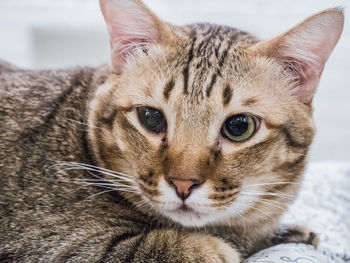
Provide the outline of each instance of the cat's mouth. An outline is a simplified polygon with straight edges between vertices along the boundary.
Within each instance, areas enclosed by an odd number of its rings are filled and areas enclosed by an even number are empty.
[[[182,204],[177,210],[184,212],[190,212],[195,211],[193,209],[185,204]]]
[[[182,215],[190,215],[195,216],[199,218],[205,215],[205,214],[198,211],[197,211],[189,206],[185,204],[183,204],[177,208],[174,209],[169,212],[174,213]]]
[[[182,204],[176,208],[172,209],[170,209],[166,212],[180,216],[182,215],[182,216],[186,215],[187,216],[193,216],[197,218],[200,218],[205,216],[209,214],[205,213],[204,213],[197,210],[184,203]]]
[[[189,227],[201,227],[209,223],[216,221],[221,218],[222,212],[204,205],[188,203],[184,202],[168,202],[156,201],[152,200],[154,201],[149,202],[150,205],[162,214],[173,221],[177,222],[184,226]]]

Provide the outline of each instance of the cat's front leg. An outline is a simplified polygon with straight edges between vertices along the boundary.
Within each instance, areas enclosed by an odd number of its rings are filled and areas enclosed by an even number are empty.
[[[133,262],[165,262],[184,263],[188,262],[209,263],[239,263],[240,259],[239,252],[221,239],[209,235],[190,233],[183,233],[171,230],[155,230],[145,235],[144,239],[140,247],[135,252]]]
[[[118,227],[109,233],[105,231],[96,233],[92,236],[78,236],[74,234],[68,237],[70,240],[60,240],[59,244],[65,243],[65,246],[59,245],[55,246],[53,255],[52,251],[47,251],[47,261],[54,262],[77,262],[134,263],[161,263],[165,262],[170,263],[240,263],[240,254],[231,246],[222,239],[206,234],[184,232],[168,229],[156,229],[149,232],[140,232],[130,228],[122,228]]]
[[[260,251],[271,247],[279,244],[296,243],[310,244],[316,247],[319,241],[318,235],[314,232],[305,227],[294,225],[281,225],[280,227],[271,229],[271,230],[265,233],[259,238],[251,242],[249,238],[240,244],[238,242],[239,247],[239,251],[242,253],[244,258],[248,257]]]
[[[271,240],[272,244],[274,245],[286,243],[301,243],[308,244],[312,245],[316,247],[319,243],[319,239],[316,233],[312,231],[305,227],[296,225],[282,225],[274,234],[274,235]]]

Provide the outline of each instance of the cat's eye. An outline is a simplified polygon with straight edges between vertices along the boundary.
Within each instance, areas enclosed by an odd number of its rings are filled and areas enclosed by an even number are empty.
[[[238,114],[230,117],[225,121],[222,127],[221,132],[222,136],[234,142],[241,142],[249,138],[253,135],[256,130],[257,122],[256,118],[250,115],[246,114]]]
[[[151,132],[156,133],[160,133],[165,132],[167,127],[167,123],[165,118],[162,112],[154,108],[148,107],[137,107],[137,112],[139,119],[141,123],[145,128]]]

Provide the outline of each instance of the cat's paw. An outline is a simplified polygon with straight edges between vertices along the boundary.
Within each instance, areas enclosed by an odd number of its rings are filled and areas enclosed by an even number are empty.
[[[307,228],[302,226],[287,226],[282,228],[277,231],[272,239],[272,242],[274,245],[286,243],[303,243],[312,245],[316,247],[318,245],[319,241],[317,234],[311,231]]]
[[[232,247],[221,239],[211,236],[193,235],[188,239],[186,243],[188,244],[187,251],[191,251],[191,257],[196,260],[190,260],[190,262],[197,262],[198,259],[201,259],[200,262],[211,263],[240,263],[240,258],[239,253]]]

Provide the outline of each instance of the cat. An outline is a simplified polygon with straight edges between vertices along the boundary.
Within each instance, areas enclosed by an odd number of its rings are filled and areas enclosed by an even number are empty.
[[[316,245],[318,241],[316,234],[301,226],[280,226],[279,219],[297,195],[314,131],[312,116],[312,100],[324,66],[342,32],[344,20],[343,10],[337,8],[329,9],[308,18],[285,33],[264,42],[248,33],[231,27],[212,24],[196,24],[177,26],[162,21],[139,0],[99,0],[110,37],[112,66],[58,70],[33,71],[20,69],[2,61],[0,69],[0,262],[240,262],[257,251],[278,243],[299,242]]]

